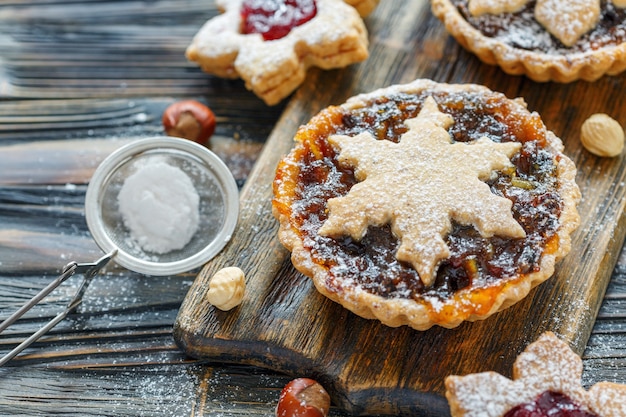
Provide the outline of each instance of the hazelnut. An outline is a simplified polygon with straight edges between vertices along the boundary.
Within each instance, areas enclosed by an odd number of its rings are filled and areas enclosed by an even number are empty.
[[[177,137],[188,139],[203,144],[208,144],[209,139],[215,131],[216,121],[214,113],[206,105],[194,100],[186,100],[174,103],[166,108],[162,117],[162,124],[167,135]]]
[[[624,146],[625,135],[622,126],[615,120],[606,114],[594,114],[587,119],[581,126],[581,143],[588,151],[596,155],[606,157],[613,157],[621,154]]]
[[[289,382],[283,389],[279,397],[279,401],[276,410],[276,417],[327,417],[330,407],[330,398],[327,392],[320,384],[313,380],[308,378],[298,378]]]
[[[216,272],[209,281],[209,290],[207,294],[207,300],[213,305],[220,310],[227,311],[237,306],[242,302],[245,289],[245,276],[243,271],[237,267],[226,267]]]

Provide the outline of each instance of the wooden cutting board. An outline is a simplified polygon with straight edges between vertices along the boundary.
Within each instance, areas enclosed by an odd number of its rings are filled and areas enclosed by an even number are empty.
[[[513,359],[544,330],[552,330],[566,340],[579,353],[583,352],[625,234],[624,196],[626,176],[624,158],[597,158],[580,147],[578,131],[583,120],[591,114],[605,111],[626,125],[626,105],[613,96],[626,88],[625,77],[605,78],[595,83],[537,84],[522,77],[512,77],[483,64],[456,44],[431,14],[429,2],[418,0],[381,2],[380,6],[366,21],[370,34],[370,58],[364,63],[336,71],[310,71],[307,81],[294,95],[267,142],[241,194],[241,209],[238,226],[229,245],[199,273],[183,303],[174,327],[175,342],[190,356],[214,361],[252,364],[300,376],[314,377],[328,389],[336,406],[356,414],[384,414],[449,415],[443,384],[444,376],[492,370],[510,376]],[[356,316],[317,293],[311,282],[292,267],[288,253],[277,240],[278,223],[271,214],[272,184],[277,161],[291,149],[294,131],[327,104],[338,104],[354,94],[417,78],[430,78],[442,82],[471,82],[486,85],[511,97],[524,96],[531,110],[538,110],[547,126],[565,141],[565,153],[575,161],[579,170],[577,181],[584,196],[579,208],[583,221],[573,237],[571,253],[558,264],[556,274],[518,304],[482,322],[464,324],[454,330],[435,328],[422,332],[405,327],[391,328]],[[217,311],[205,301],[209,278],[219,268],[235,265],[246,271],[246,296],[241,306],[228,312]]]

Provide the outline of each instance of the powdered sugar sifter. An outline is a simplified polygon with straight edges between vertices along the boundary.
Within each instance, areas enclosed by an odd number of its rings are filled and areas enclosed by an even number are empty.
[[[59,276],[24,305],[0,324],[1,333],[70,277],[76,274],[83,274],[83,280],[75,295],[63,310],[43,327],[0,359],[0,366],[5,364],[77,309],[90,282],[111,260],[132,271],[149,275],[173,275],[194,269],[202,265],[218,254],[229,241],[237,223],[239,208],[238,187],[229,169],[218,156],[203,146],[188,140],[169,137],[155,137],[131,142],[112,153],[96,169],[88,186],[85,199],[85,212],[87,224],[96,244],[107,254],[93,263],[80,263],[72,262],[66,265]],[[143,167],[156,163],[167,164],[183,172],[191,181],[199,197],[197,229],[191,238],[183,247],[161,253],[156,253],[144,250],[126,226],[119,209],[118,196],[126,180]]]

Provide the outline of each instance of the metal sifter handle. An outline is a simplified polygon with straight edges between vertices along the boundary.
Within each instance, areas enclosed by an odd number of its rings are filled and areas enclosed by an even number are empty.
[[[0,324],[0,333],[20,318],[62,283],[75,274],[83,274],[84,278],[79,288],[74,296],[63,311],[56,316],[42,328],[29,337],[0,359],[0,366],[4,365],[54,327],[68,315],[76,309],[81,302],[85,292],[94,277],[98,274],[100,270],[110,262],[116,254],[118,250],[114,250],[93,263],[81,263],[71,262],[64,267],[62,273],[53,281],[32,298],[18,310]]]

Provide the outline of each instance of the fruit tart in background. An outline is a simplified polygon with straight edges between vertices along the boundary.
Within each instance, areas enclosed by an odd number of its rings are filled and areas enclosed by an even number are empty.
[[[269,105],[275,105],[290,94],[304,81],[307,69],[314,66],[324,69],[341,68],[368,58],[368,46],[367,31],[360,13],[367,14],[376,6],[378,0],[217,0],[218,5],[223,13],[209,20],[197,33],[186,51],[187,58],[198,63],[205,72],[225,78],[242,78],[246,86]]]
[[[312,279],[318,291],[364,318],[377,319],[389,326],[407,325],[422,331],[436,325],[452,328],[467,320],[484,319],[524,298],[531,288],[553,275],[555,262],[570,251],[570,233],[580,224],[576,206],[581,194],[574,180],[577,168],[562,152],[562,143],[520,99],[511,100],[482,86],[439,84],[429,80],[417,80],[409,84],[393,86],[351,98],[344,105],[327,107],[297,131],[294,150],[279,163],[274,182],[273,214],[280,222],[279,239],[292,253],[293,266]]]
[[[570,82],[576,80],[593,81],[604,75],[614,75],[626,70],[626,0],[609,1],[591,0],[432,0],[432,12],[443,22],[448,32],[464,47],[475,54],[486,63],[500,66],[505,72],[515,75],[525,75],[536,81]]]

